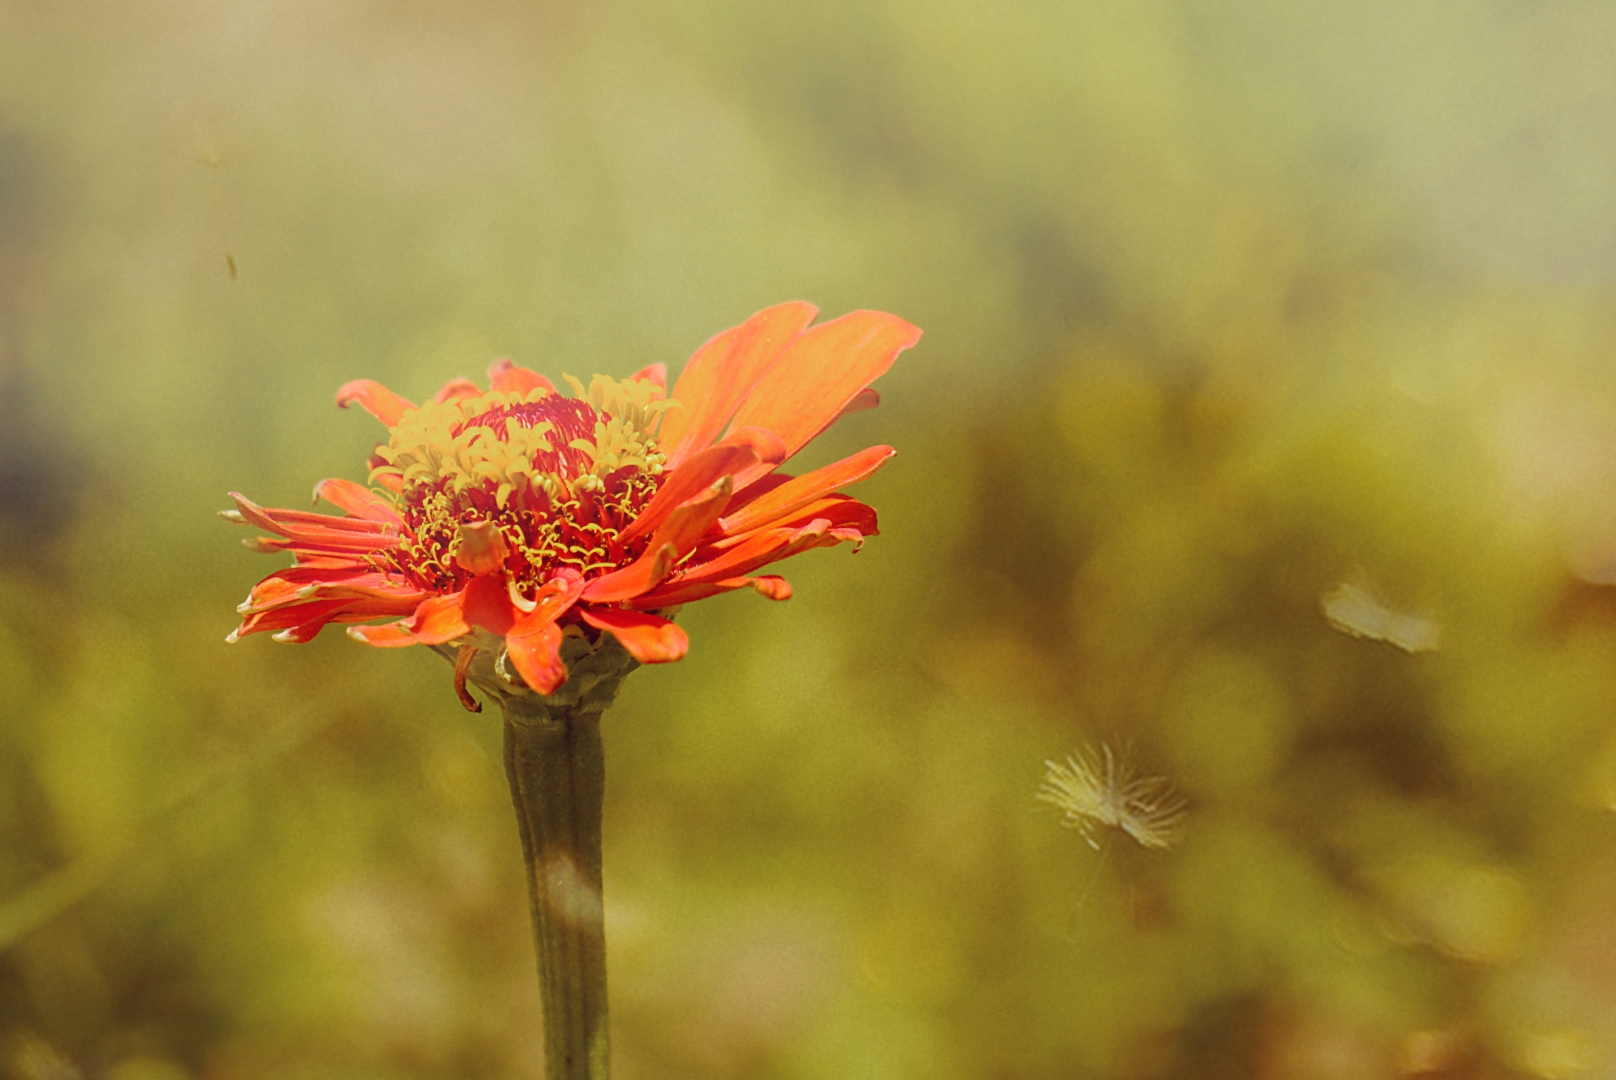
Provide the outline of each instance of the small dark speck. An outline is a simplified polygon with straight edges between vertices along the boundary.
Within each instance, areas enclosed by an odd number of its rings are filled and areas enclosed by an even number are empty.
[[[237,279],[238,275],[237,266],[232,254],[226,253],[226,262],[230,277],[233,280]]]

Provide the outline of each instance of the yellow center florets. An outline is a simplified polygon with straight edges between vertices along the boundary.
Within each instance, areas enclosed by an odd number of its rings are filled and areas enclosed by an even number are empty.
[[[645,539],[624,546],[618,537],[647,504],[660,484],[664,458],[652,434],[670,401],[653,399],[657,388],[645,381],[621,382],[597,375],[586,390],[575,378],[565,377],[576,396],[570,399],[540,388],[525,394],[501,391],[428,403],[405,414],[378,452],[372,480],[394,475],[403,486],[393,498],[404,521],[400,544],[377,558],[432,591],[460,588],[472,576],[458,556],[463,526],[490,521],[506,543],[505,567],[514,582],[528,594],[560,567],[569,566],[591,577],[637,558]]]

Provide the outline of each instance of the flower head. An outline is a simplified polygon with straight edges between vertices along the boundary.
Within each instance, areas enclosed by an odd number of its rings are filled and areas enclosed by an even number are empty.
[[[229,639],[263,631],[289,642],[307,642],[329,623],[349,623],[349,635],[372,646],[460,646],[455,685],[470,708],[463,681],[477,653],[487,653],[505,683],[550,695],[567,680],[563,638],[610,636],[641,664],[679,660],[689,647],[685,633],[667,617],[680,604],[748,586],[774,600],[790,597],[785,580],[756,570],[811,548],[861,541],[877,532],[874,510],[835,489],[869,476],[895,452],[879,445],[793,479],[775,470],[839,416],[879,401],[869,386],[921,332],[896,316],[864,310],[809,328],[817,309],[803,302],[772,307],[707,342],[688,362],[669,398],[660,363],[621,381],[597,375],[588,386],[567,376],[568,396],[539,373],[496,360],[488,390],[459,377],[419,407],[369,379],[347,383],[337,393],[338,405],[359,404],[389,428],[372,457],[369,488],[344,479],[323,479],[314,491],[343,515],[264,508],[233,492],[238,509],[225,515],[275,534],[246,541],[254,550],[293,553],[295,565],[264,578],[239,608],[244,620]]]

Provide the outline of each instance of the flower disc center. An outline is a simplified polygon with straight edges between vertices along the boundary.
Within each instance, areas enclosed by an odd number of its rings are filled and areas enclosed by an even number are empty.
[[[382,463],[372,476],[397,476],[399,489],[394,498],[404,523],[398,546],[377,555],[380,569],[400,573],[426,588],[441,592],[462,588],[473,576],[464,563],[485,568],[485,555],[459,560],[462,525],[489,522],[504,540],[503,573],[528,597],[562,566],[592,577],[630,563],[645,547],[644,537],[624,545],[619,536],[646,506],[660,485],[664,458],[650,432],[665,403],[652,400],[650,383],[620,383],[597,376],[588,390],[570,379],[578,397],[568,398],[540,389],[525,395],[502,391],[428,404],[405,414],[377,454]]]

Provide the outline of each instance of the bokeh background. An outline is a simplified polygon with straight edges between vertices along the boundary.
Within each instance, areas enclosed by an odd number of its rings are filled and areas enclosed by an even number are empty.
[[[799,465],[889,441],[901,455],[858,493],[881,510],[883,532],[857,555],[818,551],[789,564],[790,603],[737,594],[687,607],[688,659],[635,674],[607,722],[607,894],[616,1075],[636,1079],[1616,1077],[1616,596],[1616,299],[1616,8],[1607,3],[965,0],[558,0],[0,1],[0,1074],[31,1080],[537,1078],[536,995],[517,842],[499,765],[497,720],[460,711],[437,656],[366,649],[331,631],[309,646],[223,642],[248,586],[277,565],[213,515],[235,488],[268,505],[301,506],[320,477],[362,478],[375,422],[331,405],[340,382],[372,376],[415,398],[502,355],[557,376],[677,365],[708,336],[781,299],[895,311],[927,331],[881,383],[882,408],[845,419]],[[1104,740],[1192,801],[1184,842],[1157,853],[1111,831],[1096,852],[1034,798],[1047,761]],[[1441,650],[1413,653],[1331,627],[1319,599],[1345,581],[1440,627]]]

